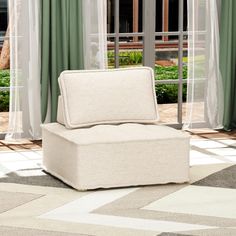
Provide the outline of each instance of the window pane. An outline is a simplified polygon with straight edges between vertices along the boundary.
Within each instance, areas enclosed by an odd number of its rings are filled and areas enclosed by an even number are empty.
[[[180,0],[169,0],[169,18],[168,16],[169,24],[169,31],[178,31],[178,17],[179,19],[178,15],[179,1]]]
[[[120,32],[124,33],[131,32],[132,32],[133,18],[133,0],[120,0],[120,25],[119,23]]]
[[[108,40],[107,50],[108,66],[109,69],[111,69],[115,68],[115,58],[114,43],[114,38],[112,37],[108,37],[107,42]]]
[[[7,6],[7,0],[0,0],[0,31],[5,32],[7,28],[8,19]]]
[[[156,87],[156,92],[160,110],[162,123],[177,123],[178,105],[179,74],[178,67],[179,54],[178,35],[179,27],[178,23],[179,19],[179,0],[156,0],[155,33],[165,32],[165,34],[161,34],[155,37],[155,58],[155,79],[159,81]],[[120,12],[120,17],[119,27],[120,33],[129,33],[142,31],[142,23],[143,1],[137,0],[120,0],[119,6]],[[119,67],[123,67],[138,66],[142,65],[143,55],[143,37],[126,35],[124,36],[119,36]],[[109,39],[109,52],[108,54],[109,68],[114,68],[115,60],[114,43],[114,39]],[[187,30],[187,0],[183,0],[184,2],[183,10],[184,14],[184,30]],[[185,36],[183,46],[183,62],[187,61],[187,36]],[[183,78],[187,79],[187,66],[184,62],[183,69]],[[183,84],[183,101],[186,101],[186,84]],[[115,12],[114,6],[115,0],[108,0],[111,5],[111,12]],[[113,24],[107,23],[114,28],[114,17],[110,12],[110,21],[111,23],[113,18]],[[177,32],[177,35],[168,35],[167,32]],[[167,82],[163,80],[173,80],[175,81]]]
[[[8,121],[9,101],[9,94],[10,78],[9,70],[0,70],[0,125],[0,133],[4,133],[7,131],[8,125]],[[1,53],[1,49],[4,39],[5,33],[7,29],[8,21],[7,4],[7,0],[0,0],[0,37],[2,37],[0,40],[0,51]]]
[[[114,5],[114,0],[107,0],[107,29],[108,33],[114,33],[114,16],[115,12]]]
[[[143,11],[142,5],[143,0],[120,0],[119,3],[119,9],[120,13],[119,17],[120,19],[119,28],[119,32],[123,33],[142,32],[142,25],[143,27],[142,20],[142,9]],[[114,33],[115,15],[115,0],[107,0],[107,17],[108,33]]]
[[[138,41],[137,43],[131,42],[132,43],[121,41],[120,39],[119,44],[119,66],[122,67],[141,66],[143,61],[143,48],[142,37],[138,37]],[[114,38],[109,36],[108,41],[108,66],[111,70],[111,68],[115,68],[115,61]]]
[[[130,45],[128,49],[125,48],[124,45],[121,44],[120,47],[119,59],[120,67],[127,67],[142,66],[143,60],[143,47],[141,41],[139,42],[141,43],[133,44],[133,46]]]
[[[7,16],[8,18],[7,12],[0,12],[0,31],[6,31],[7,27]]]
[[[142,0],[120,0],[120,6],[119,4],[120,10],[120,32],[123,33],[138,32],[142,32]]]
[[[162,32],[163,16],[163,0],[156,0],[156,24],[155,31],[158,32]]]
[[[9,90],[10,82],[10,74],[9,70],[0,70],[0,125],[0,133],[6,132],[7,130],[8,124],[8,120],[9,102],[9,98],[10,94]]]
[[[188,19],[187,20],[188,16],[187,5],[187,0],[184,0],[184,31],[187,31]]]
[[[0,0],[0,38],[1,36],[0,41],[0,50],[1,52],[1,48],[4,40],[5,33],[7,29],[8,21],[7,4],[7,0]]]
[[[176,100],[177,101],[178,97],[177,96],[177,86],[179,85],[156,85],[156,91],[157,97],[158,107],[160,118],[159,122],[162,123],[170,123],[172,124],[177,123],[177,114],[178,106],[177,102],[168,102],[166,101],[168,100],[162,98],[165,96],[167,96],[169,100],[170,96],[171,96],[172,100]],[[165,101],[164,103],[162,102]]]

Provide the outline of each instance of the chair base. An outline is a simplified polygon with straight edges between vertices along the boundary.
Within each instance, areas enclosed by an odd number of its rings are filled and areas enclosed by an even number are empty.
[[[74,188],[80,190],[85,190],[101,188],[108,188],[132,186],[148,185],[172,183],[183,183],[189,181],[189,152],[190,148],[189,139],[189,135],[169,127],[156,125],[129,124],[117,125],[100,125],[89,128],[70,130],[57,123],[43,125],[43,161],[44,169],[48,172]]]

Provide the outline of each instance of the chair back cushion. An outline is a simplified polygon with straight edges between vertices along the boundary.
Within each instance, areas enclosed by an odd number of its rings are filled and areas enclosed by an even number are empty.
[[[60,102],[62,108],[59,112],[63,115],[64,119],[60,118],[60,123],[64,122],[67,128],[77,128],[100,124],[137,123],[153,123],[157,122],[159,117],[157,108],[157,104],[155,92],[154,75],[152,69],[147,67],[135,67],[137,68],[105,70],[85,71],[66,71],[62,72],[59,78],[59,84],[62,98]]]
[[[63,125],[65,125],[64,119],[63,104],[62,98],[61,94],[58,98],[58,102],[57,113],[57,122]]]

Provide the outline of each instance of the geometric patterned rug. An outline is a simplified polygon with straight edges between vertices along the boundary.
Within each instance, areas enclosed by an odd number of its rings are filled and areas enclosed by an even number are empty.
[[[52,187],[65,188],[69,188],[69,186],[62,182],[57,180],[57,179],[43,171],[42,169],[38,167],[39,168],[29,169],[24,169],[13,172],[7,173],[4,177],[0,178],[0,183],[12,183],[29,185],[42,186]],[[33,174],[33,175],[30,174],[34,173]]]
[[[21,176],[17,178],[17,173],[12,173],[0,180],[0,235],[105,235],[159,235],[163,236],[192,235],[236,235],[236,193],[235,182],[236,165],[221,164],[202,166],[192,166],[191,171],[192,184],[175,184],[105,190],[82,192],[78,192],[63,184],[53,177],[45,174],[31,177]],[[198,171],[199,167],[203,171]],[[23,172],[18,170],[18,174]]]
[[[218,187],[225,188],[229,188],[236,189],[236,165],[232,165],[234,166],[231,166],[222,170],[212,174],[192,184],[199,186]]]
[[[215,150],[209,153],[208,143],[204,143],[204,150],[199,158],[204,162],[208,160],[208,164],[200,164],[197,158],[197,164],[193,164],[190,169],[191,182],[187,184],[174,184],[160,185],[80,192],[75,190],[53,177],[43,172],[40,165],[41,161],[41,153],[32,152],[24,153],[17,156],[22,162],[14,163],[10,161],[5,162],[6,156],[0,155],[0,235],[15,236],[32,236],[36,235],[49,236],[110,235],[136,235],[181,236],[185,235],[214,236],[236,236],[236,162],[222,161],[226,158],[236,158],[231,141],[229,156],[211,155]],[[198,143],[193,147],[192,162],[195,161]]]

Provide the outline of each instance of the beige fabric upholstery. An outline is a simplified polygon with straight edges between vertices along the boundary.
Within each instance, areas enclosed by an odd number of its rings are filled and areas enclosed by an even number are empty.
[[[114,187],[153,184],[162,184],[171,182],[178,183],[189,181],[189,136],[182,132],[166,126],[137,124],[130,123],[118,125],[99,125],[88,128],[76,129],[70,130],[57,123],[43,125],[43,163],[45,170],[59,178],[68,184],[79,190]]]
[[[63,106],[62,101],[63,103],[62,98],[62,96],[59,96],[58,98],[58,102],[57,117],[57,122],[63,125],[65,124],[64,121]]]
[[[141,67],[139,68],[123,69],[100,71],[65,71],[60,75],[59,82],[61,92],[63,100],[62,102],[65,126],[68,128],[79,128],[99,124],[112,124],[132,122],[139,123],[153,123],[157,121],[159,117],[158,115],[156,97],[154,87],[154,80],[153,69],[145,67]],[[63,123],[60,115],[59,117],[59,123]]]
[[[182,183],[189,180],[189,136],[182,132],[169,127],[152,124],[158,120],[157,104],[154,87],[154,78],[152,68],[140,67],[142,68],[123,69],[100,71],[66,71],[61,74],[59,81],[61,92],[58,102],[58,110],[57,123],[53,123],[42,126],[43,132],[43,164],[45,170],[75,188],[80,190],[141,185],[171,183]]]

